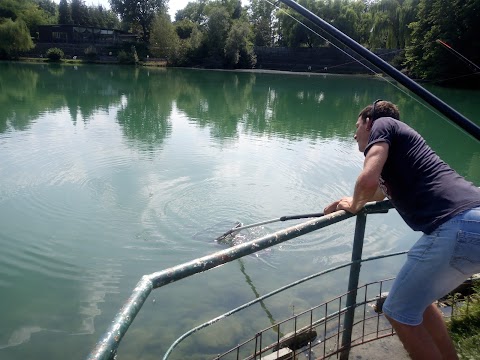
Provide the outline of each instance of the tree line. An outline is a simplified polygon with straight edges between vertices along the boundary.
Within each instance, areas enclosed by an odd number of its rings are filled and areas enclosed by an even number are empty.
[[[137,34],[153,56],[167,58],[170,64],[177,66],[200,66],[234,68],[253,68],[256,62],[255,46],[276,47],[319,47],[330,46],[335,41],[309,21],[283,4],[269,0],[252,0],[244,7],[240,0],[193,0],[176,13],[173,22],[168,15],[168,0],[110,0],[111,11],[99,6],[86,6],[83,0],[61,0],[58,6],[51,0],[2,0],[0,7],[0,52],[5,52],[8,36],[14,33],[28,33],[35,39],[36,25],[57,23],[123,29]],[[459,57],[440,44],[438,39],[448,44],[474,64],[480,61],[480,41],[477,36],[480,32],[480,0],[298,0],[299,4],[311,11],[369,49],[396,49],[403,50],[395,65],[402,68],[415,78],[434,79],[467,75],[476,72]],[[23,46],[30,46],[29,40],[25,39]]]

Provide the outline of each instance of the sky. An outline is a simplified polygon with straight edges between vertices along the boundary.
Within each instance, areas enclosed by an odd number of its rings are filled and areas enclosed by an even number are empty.
[[[174,20],[175,15],[176,11],[183,9],[190,2],[195,0],[169,0],[168,3],[169,10],[169,14],[172,20]],[[101,5],[106,8],[110,8],[109,1],[107,0],[85,0],[85,4],[88,5]],[[242,0],[242,4],[245,5],[250,1],[248,0]],[[60,0],[54,0],[59,4]]]
[[[177,11],[184,8],[191,0],[169,0],[168,4],[169,8],[169,14],[173,21],[176,11]],[[107,0],[85,0],[85,4],[88,5],[95,5],[93,6],[101,5],[105,8],[110,8],[109,1]],[[58,4],[61,0],[55,0]]]

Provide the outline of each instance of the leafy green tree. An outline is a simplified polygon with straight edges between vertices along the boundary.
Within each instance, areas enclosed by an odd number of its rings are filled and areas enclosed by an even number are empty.
[[[16,57],[19,52],[31,50],[34,46],[29,31],[24,21],[20,19],[13,21],[10,19],[4,19],[0,24],[0,57],[7,58]]]
[[[101,5],[96,6],[91,6],[87,7],[87,22],[82,25],[86,25],[101,28],[108,28],[110,29],[115,28],[119,28],[120,24],[119,20],[115,14],[111,10],[107,10]]]
[[[480,60],[480,40],[478,40],[478,34],[480,30],[480,0],[420,0],[417,15],[417,20],[409,25],[412,31],[410,44],[406,49],[406,64],[413,76],[428,79],[439,79],[471,74],[471,70],[463,64],[435,41],[442,40],[449,44],[459,52],[474,62]]]
[[[410,27],[412,30],[412,38],[411,45],[406,50],[406,64],[412,74],[417,77],[424,78],[430,77],[439,70],[435,69],[432,73],[430,66],[438,67],[432,60],[432,54],[436,47],[433,42],[438,38],[439,32],[439,27],[435,26],[435,20],[428,15],[432,12],[433,5],[433,1],[420,1],[417,13],[418,21],[411,23]]]
[[[207,56],[205,41],[206,34],[201,30],[199,25],[195,24],[194,23],[194,27],[191,29],[190,36],[186,38],[179,38],[178,40],[179,42],[175,56],[172,60],[172,65],[181,66],[192,66],[197,65],[202,63]]]
[[[84,26],[88,25],[89,20],[88,19],[88,9],[83,0],[71,0],[71,13],[73,24],[78,25]]]
[[[121,22],[119,20],[117,16],[113,11],[109,10],[106,12],[105,19],[105,23],[107,28],[111,28],[120,29]]]
[[[410,44],[411,36],[411,29],[408,25],[416,20],[417,12],[417,7],[420,0],[406,0],[401,5],[398,16],[399,18],[399,48],[403,49]]]
[[[383,0],[372,5],[369,10],[372,14],[372,18],[373,22],[370,34],[370,46],[374,48],[388,48],[393,49],[404,48],[410,41],[410,36],[411,32],[408,27],[411,22],[415,20],[417,14],[416,10],[419,0]]]
[[[275,42],[276,26],[275,7],[270,3],[263,0],[251,0],[250,5],[250,22],[253,26],[254,40],[255,45],[260,46],[273,46]]]
[[[86,22],[84,25],[88,26],[99,27],[107,27],[104,25],[103,12],[103,6],[102,8],[100,4],[98,7],[91,6],[87,6],[86,11],[87,15],[86,18]]]
[[[480,62],[480,36],[479,38],[480,30],[480,0],[475,0],[465,1],[457,0],[454,5],[456,10],[458,13],[458,18],[462,20],[458,23],[459,29],[457,35],[457,39],[452,39],[452,44],[459,52],[478,65]]]
[[[193,1],[188,3],[184,9],[178,10],[175,16],[175,21],[178,22],[184,20],[188,20],[200,25],[204,25],[207,20],[206,9],[206,5],[209,0],[199,0]]]
[[[120,50],[117,56],[119,63],[126,64],[137,64],[139,61],[135,46],[131,46],[131,51]]]
[[[253,33],[250,24],[246,22],[237,20],[232,25],[226,40],[225,50],[224,48],[226,62],[228,67],[253,68],[256,62],[256,59],[253,48],[253,43],[251,40],[253,37]]]
[[[20,3],[14,0],[2,0],[0,3],[0,18],[10,19],[14,21],[15,21],[21,11],[21,8]]]
[[[211,0],[206,2],[206,13],[209,14],[211,13],[213,9],[222,8],[226,10],[230,19],[234,20],[239,19],[244,15],[240,0]]]
[[[372,28],[373,20],[373,16],[371,11],[369,11],[369,4],[361,0],[356,0],[356,1],[349,3],[349,7],[354,11],[358,19],[354,26],[354,34],[349,35],[352,37],[358,42],[368,47],[369,46],[368,42],[370,35],[370,31]]]
[[[29,31],[31,36],[35,37],[36,35],[38,25],[52,24],[56,22],[56,16],[52,16],[51,11],[53,10],[46,11],[42,8],[39,5],[35,0],[2,0],[0,3],[0,21],[3,19],[11,19],[12,21],[21,20],[24,22]]]
[[[120,28],[120,22],[118,18],[114,12],[110,10],[105,9],[103,6],[100,5],[95,8],[90,8],[92,9],[91,11],[96,11],[101,22],[101,26],[107,28],[114,29],[116,29]]]
[[[38,29],[38,25],[43,25],[52,24],[56,23],[56,18],[50,14],[41,9],[36,3],[32,2],[26,2],[18,15],[18,18],[24,21],[32,36],[35,36]]]
[[[170,18],[167,14],[158,14],[153,21],[150,37],[150,52],[157,57],[167,58],[168,61],[175,62],[180,41],[179,37],[175,29],[175,26],[171,23]]]
[[[205,43],[206,36],[205,32],[201,30],[199,26],[195,26],[192,30],[191,36],[189,37],[187,45],[188,45],[190,59],[198,59],[204,55],[205,56],[207,55]]]
[[[292,47],[311,47],[319,46],[324,44],[324,40],[310,30],[315,28],[314,24],[311,21],[307,20],[296,12],[289,8],[278,13],[280,39],[281,45]],[[303,6],[318,15],[318,6],[320,5],[310,0],[300,0],[299,4]]]
[[[188,19],[182,19],[181,21],[177,21],[175,24],[175,28],[176,32],[180,39],[186,39],[190,37],[192,33],[193,29],[196,25],[194,22]]]
[[[70,5],[68,4],[67,0],[60,0],[59,7],[58,23],[61,24],[71,24],[73,23]]]
[[[397,0],[382,0],[371,7],[374,22],[370,36],[370,44],[372,48],[398,48],[398,19],[397,15],[400,5]]]
[[[55,23],[58,16],[58,5],[52,0],[33,0],[35,4],[37,4],[39,8],[43,11],[50,17],[55,19]]]
[[[120,16],[123,21],[129,24],[133,29],[137,24],[141,29],[141,33],[143,40],[147,43],[149,39],[149,30],[154,19],[157,13],[166,13],[167,8],[166,4],[168,0],[144,0],[140,1],[136,0],[110,0],[110,4],[113,11]]]
[[[340,8],[340,12],[337,19],[336,18],[335,24],[336,28],[343,32],[354,40],[358,40],[359,37],[356,28],[360,21],[358,14],[355,11],[351,4],[347,4],[349,5],[344,5]]]
[[[230,18],[229,14],[225,8],[220,6],[218,7],[214,7],[209,14],[209,18],[207,24],[207,47],[210,55],[215,57],[216,56],[223,58],[224,54],[223,54],[228,33],[230,29]]]
[[[232,19],[240,19],[242,15],[243,11],[241,1],[239,0],[237,0],[235,5],[234,10],[232,14]]]

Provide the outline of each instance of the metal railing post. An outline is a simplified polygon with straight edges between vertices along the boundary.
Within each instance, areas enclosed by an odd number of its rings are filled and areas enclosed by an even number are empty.
[[[367,213],[362,212],[357,215],[354,238],[351,260],[353,263],[350,268],[349,281],[346,306],[347,310],[345,315],[341,347],[343,349],[340,356],[340,360],[348,360],[349,356],[355,312],[355,308],[361,264],[360,262],[355,262],[353,261],[361,260],[365,233]]]

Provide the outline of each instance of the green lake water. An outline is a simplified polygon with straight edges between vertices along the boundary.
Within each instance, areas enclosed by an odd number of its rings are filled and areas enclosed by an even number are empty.
[[[250,224],[287,215],[320,212],[328,202],[351,193],[364,159],[353,138],[358,111],[379,97],[398,103],[403,120],[422,134],[442,158],[480,187],[480,144],[430,108],[378,77],[331,76],[98,66],[64,66],[0,63],[0,359],[85,359],[142,276],[225,248],[213,240],[239,222]],[[122,342],[117,359],[159,359],[174,340],[193,327],[255,298],[255,292],[263,294],[310,274],[349,261],[355,221],[351,219],[259,253],[153,291]],[[173,352],[172,359],[206,359],[271,324],[264,307],[254,306],[190,337]],[[265,302],[269,315],[277,321],[346,291],[347,271],[340,271],[288,291]],[[370,256],[408,249],[418,236],[402,222],[395,210],[386,215],[369,215],[363,255]],[[480,125],[480,92],[431,87],[430,91]],[[361,282],[395,276],[404,258],[382,260],[362,267]],[[301,222],[297,220],[287,223],[276,223],[245,231],[245,238],[253,238]]]

